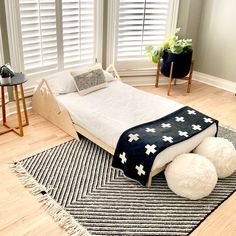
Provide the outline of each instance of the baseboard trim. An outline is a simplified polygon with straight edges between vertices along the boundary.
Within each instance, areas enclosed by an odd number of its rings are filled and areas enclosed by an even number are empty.
[[[9,99],[8,92],[5,92],[4,95],[5,99],[5,103],[6,105],[9,101]],[[0,97],[0,108],[2,104],[1,102],[2,98],[1,100],[1,94]]]
[[[195,80],[208,85],[222,89],[233,93],[236,93],[236,82],[231,81],[227,80],[214,76],[199,72],[195,71],[193,73],[193,80]]]
[[[199,72],[195,71],[193,73],[193,80],[215,87],[234,93],[236,93],[236,82],[231,81],[227,80],[214,76]],[[156,77],[154,75],[150,76],[127,76],[121,77],[121,78],[123,82],[133,86],[151,86],[155,85],[155,81]],[[162,85],[167,85],[169,81],[167,77],[161,76],[159,84]],[[187,81],[178,80],[177,79],[177,84],[187,83],[185,82]]]
[[[33,95],[35,88],[36,87],[30,86],[32,87],[28,87],[24,88],[24,95],[25,97],[29,97],[33,96]]]
[[[138,86],[136,87],[143,86],[154,86],[156,81],[156,76],[131,76],[127,77],[127,76],[125,77],[121,77],[122,82],[126,83],[132,86]],[[167,85],[169,81],[169,78],[167,77],[161,76],[159,81],[159,85]],[[182,84],[187,82],[182,80],[177,80],[177,84]]]
[[[35,88],[36,87],[31,87],[33,86],[24,88],[24,97],[27,98],[33,96],[33,95]],[[21,97],[20,89],[18,87],[18,93],[20,99]],[[14,101],[15,99],[15,92],[13,95]]]
[[[12,102],[8,102],[6,105],[6,113],[7,117],[11,115],[16,114],[16,106],[15,101],[10,101]],[[25,99],[26,103],[26,106],[27,110],[31,109],[32,107],[32,97],[27,98]],[[2,112],[0,112],[0,122],[2,119]],[[20,110],[23,112],[23,109]],[[23,115],[22,116],[23,118]]]

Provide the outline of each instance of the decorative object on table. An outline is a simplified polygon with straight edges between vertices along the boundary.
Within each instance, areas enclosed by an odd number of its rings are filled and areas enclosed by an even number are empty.
[[[8,64],[4,64],[1,68],[0,66],[1,82],[2,85],[10,84],[11,82],[11,76],[12,78],[15,74],[15,73],[11,67],[9,63],[6,63]]]
[[[9,71],[8,72],[7,68],[3,67],[2,66],[0,70],[1,76],[1,84],[4,85],[9,84],[11,81],[11,79]]]
[[[228,140],[223,138],[215,137],[206,137],[201,143],[194,151],[196,153],[204,156],[210,160],[216,168],[217,174],[219,178],[225,178],[233,174],[233,173],[236,169],[236,151],[233,144]]]
[[[15,73],[13,69],[12,69],[10,64],[8,63],[4,64],[1,68],[1,69],[4,68],[7,70],[10,75],[10,77],[16,76],[15,75]]]
[[[165,76],[170,77],[168,88],[168,95],[170,95],[171,84],[174,78],[176,83],[176,79],[188,80],[188,85],[187,92],[190,92],[192,76],[193,69],[192,52],[193,54],[192,45],[192,39],[179,39],[178,34],[181,28],[178,28],[175,34],[168,37],[168,39],[161,43],[157,48],[152,45],[148,45],[146,48],[146,56],[152,59],[153,62],[157,64],[156,87],[158,87],[159,79],[161,73]],[[162,58],[162,63],[161,61]]]
[[[163,235],[174,236],[178,231],[178,235],[187,236],[212,212],[235,191],[236,181],[236,173],[225,179],[220,179],[210,195],[198,201],[193,201],[176,195],[169,189],[163,173],[155,177],[151,188],[146,188],[135,182],[126,178],[121,171],[111,168],[112,155],[102,149],[90,141],[82,137],[80,142],[73,140],[20,161],[13,164],[13,168],[24,181],[22,181],[27,188],[32,189],[37,196],[57,222],[68,230],[70,234],[82,231],[82,224],[93,235]],[[236,147],[236,133],[220,126],[218,135],[230,139]]]
[[[191,200],[197,200],[207,196],[212,192],[217,182],[217,175],[216,170],[213,164],[206,158],[197,154],[190,153],[186,153],[181,155],[177,157],[167,166],[165,171],[165,175],[169,188],[175,193],[180,196],[187,198]]]
[[[10,82],[6,84],[4,84],[0,83],[1,90],[2,118],[2,123],[7,129],[4,131],[0,132],[0,135],[12,131],[19,135],[19,136],[23,136],[24,135],[23,131],[23,127],[28,125],[29,124],[25,101],[23,85],[27,80],[24,75],[25,74],[19,73],[14,73],[14,76],[12,76]],[[18,122],[18,126],[17,127],[13,127],[8,124],[6,118],[5,95],[4,88],[8,86],[13,86],[14,88],[15,97],[17,113]],[[18,86],[20,86],[21,99],[22,101],[25,119],[25,123],[23,125],[21,114],[20,105],[20,101],[18,91]],[[4,74],[6,70],[8,70],[4,65],[0,71],[4,70]]]

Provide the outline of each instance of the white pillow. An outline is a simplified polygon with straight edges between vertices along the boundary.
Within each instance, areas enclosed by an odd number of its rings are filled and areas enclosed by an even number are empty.
[[[61,71],[48,76],[44,78],[48,83],[50,88],[55,95],[70,93],[78,91],[77,90],[75,86],[73,77],[70,72],[71,71],[66,70],[65,71]]]
[[[71,72],[74,78],[74,82],[80,96],[81,95],[85,95],[94,91],[107,87],[107,85],[104,74],[101,68],[97,68],[87,72],[83,73],[76,74],[76,72]]]
[[[94,65],[89,67],[80,68],[76,70],[74,70],[70,73],[73,75],[74,74],[78,75],[82,74],[98,69],[102,69],[102,67],[100,63],[98,63]],[[103,71],[105,78],[106,82],[110,82],[115,80],[115,79],[111,73],[104,70]]]
[[[115,79],[111,73],[107,71],[103,70],[103,71],[105,78],[106,82],[111,82],[115,80]]]

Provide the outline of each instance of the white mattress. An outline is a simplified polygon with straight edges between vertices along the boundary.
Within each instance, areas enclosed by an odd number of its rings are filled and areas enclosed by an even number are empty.
[[[59,106],[68,110],[74,123],[79,125],[110,146],[114,148],[116,147],[120,135],[126,130],[132,127],[140,124],[158,119],[184,106],[183,105],[168,99],[155,95],[141,91],[133,87],[119,81],[115,81],[109,83],[107,88],[102,89],[84,96],[81,96],[77,93],[72,93],[56,96]],[[171,146],[158,154],[154,162],[152,169],[164,167],[163,166],[171,161],[178,155],[190,152],[199,144],[204,137],[210,136],[214,136],[216,131],[216,126],[214,123],[204,131],[185,141]]]

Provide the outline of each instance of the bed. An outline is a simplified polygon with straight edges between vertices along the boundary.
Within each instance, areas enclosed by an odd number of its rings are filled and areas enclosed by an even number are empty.
[[[117,79],[108,83],[107,88],[101,89],[81,97],[77,92],[54,96],[46,80],[42,80],[33,97],[33,109],[39,114],[46,118],[53,123],[75,138],[79,139],[76,132],[80,133],[113,155],[120,136],[124,131],[137,125],[161,118],[183,107],[183,105],[168,99],[155,95],[144,92],[121,82],[115,68],[111,65],[107,70],[111,70],[115,74]],[[181,154],[190,152],[202,141],[204,137],[214,136],[217,130],[216,124],[213,124],[200,133],[180,143],[170,146],[158,154],[153,164],[148,181],[147,186],[151,186],[152,177],[163,170],[167,164],[173,160],[177,156]]]

